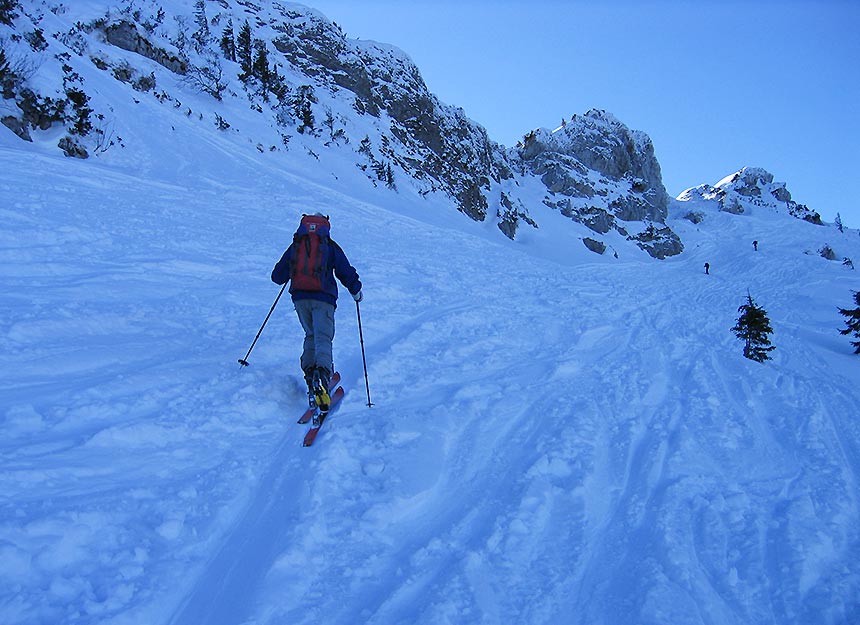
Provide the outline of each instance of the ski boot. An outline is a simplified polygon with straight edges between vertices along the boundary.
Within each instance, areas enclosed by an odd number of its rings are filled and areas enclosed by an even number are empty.
[[[318,410],[314,417],[314,425],[319,425],[329,411],[331,401],[328,388],[330,375],[327,369],[321,367],[313,368],[312,381],[311,381],[313,400]]]
[[[313,368],[310,368],[304,371],[304,377],[307,387],[308,405],[310,409],[316,409],[318,405],[316,401],[316,397],[314,392],[313,381]]]

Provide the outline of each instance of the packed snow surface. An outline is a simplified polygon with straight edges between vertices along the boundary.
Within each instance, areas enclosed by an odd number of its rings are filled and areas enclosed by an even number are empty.
[[[619,237],[604,257],[589,252],[534,190],[542,226],[508,242],[492,222],[474,224],[439,198],[374,187],[344,152],[320,155],[294,137],[288,150],[263,151],[188,114],[167,124],[156,103],[124,104],[140,123],[121,127],[126,143],[85,161],[62,158],[50,131],[28,145],[0,126],[0,376],[0,623],[148,625],[401,624],[843,624],[860,622],[860,359],[838,332],[858,273],[818,254],[823,245],[860,262],[860,237],[762,208],[731,216],[702,203],[700,224],[682,218],[695,202],[673,204],[670,221],[687,251],[661,263]],[[305,427],[295,423],[306,401],[298,362],[302,334],[288,298],[280,300],[246,367],[239,366],[279,290],[268,275],[290,240],[302,212],[331,214],[332,232],[360,273],[366,297],[361,306],[372,408],[367,402],[355,303],[342,290],[334,352],[347,394],[311,449],[300,447]],[[771,317],[777,349],[765,365],[746,360],[731,329],[749,292]],[[246,130],[256,119],[250,113],[233,124]]]

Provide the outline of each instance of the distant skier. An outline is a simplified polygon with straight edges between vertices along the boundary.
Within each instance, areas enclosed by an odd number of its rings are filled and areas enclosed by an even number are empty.
[[[754,251],[757,251],[758,249],[758,241],[756,240],[753,241]]]
[[[330,222],[329,217],[318,212],[314,215],[303,215],[292,242],[274,268],[271,275],[271,280],[280,286],[291,280],[289,291],[305,335],[300,363],[308,389],[309,404],[318,406],[325,413],[329,407],[329,383],[333,368],[332,343],[335,331],[334,317],[338,294],[338,289],[335,277],[345,286],[356,302],[362,301],[362,284],[357,273],[338,244],[330,238]]]
[[[709,270],[710,266],[708,262],[704,262],[704,267],[706,275],[709,275]]]

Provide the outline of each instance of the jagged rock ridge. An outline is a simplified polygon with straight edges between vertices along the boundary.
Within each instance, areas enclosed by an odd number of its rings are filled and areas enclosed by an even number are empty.
[[[739,215],[760,208],[786,213],[796,218],[818,225],[823,225],[820,215],[806,206],[794,201],[784,182],[774,182],[774,175],[760,167],[746,167],[726,177],[713,186],[704,184],[686,190],[679,195],[677,199],[682,202],[702,203],[714,206],[717,210]],[[696,214],[689,214],[689,219],[696,219]]]
[[[196,88],[230,104],[216,119],[219,130],[230,128],[230,107],[246,106],[265,115],[282,141],[285,150],[298,133],[320,145],[307,150],[320,159],[324,146],[353,152],[355,162],[373,183],[393,188],[406,183],[422,194],[446,194],[460,211],[477,221],[493,220],[508,238],[517,238],[520,227],[539,228],[547,207],[571,219],[571,236],[600,254],[610,237],[623,237],[659,259],[680,253],[684,245],[665,223],[669,201],[651,140],[604,111],[593,110],[566,120],[557,130],[538,129],[527,134],[519,146],[508,149],[491,140],[482,126],[466,117],[462,109],[442,103],[427,88],[416,65],[401,50],[382,44],[351,39],[334,23],[314,9],[288,2],[255,3],[247,0],[176,0],[166,5],[159,0],[122,0],[117,3],[20,0],[0,24],[8,63],[0,71],[0,85],[7,104],[2,122],[25,140],[35,131],[63,124],[69,131],[59,142],[67,155],[84,157],[105,147],[108,139],[93,119],[105,111],[82,78],[81,66],[92,64],[139,92],[180,110],[182,93],[163,88],[178,75],[185,88]],[[814,222],[818,214],[792,201],[786,190],[751,168],[731,184],[698,188],[702,197],[714,198],[722,210],[737,210],[733,197],[782,203],[792,214]],[[8,61],[26,54],[49,72],[38,82],[20,74]],[[536,178],[546,190],[539,202],[521,189]],[[248,138],[262,150],[269,139]],[[248,26],[248,41],[242,44],[243,26]],[[247,61],[241,60],[243,45],[248,49]]]
[[[666,192],[651,140],[645,133],[631,130],[609,113],[599,110],[592,110],[583,115],[575,115],[554,131],[540,129],[530,132],[517,147],[517,154],[526,172],[539,177],[548,190],[544,203],[599,234],[605,234],[613,230],[635,242],[654,257],[663,258],[680,253],[684,246],[665,224],[670,198]],[[633,235],[627,222],[645,223],[645,230]],[[594,251],[602,248],[584,240],[587,246]]]

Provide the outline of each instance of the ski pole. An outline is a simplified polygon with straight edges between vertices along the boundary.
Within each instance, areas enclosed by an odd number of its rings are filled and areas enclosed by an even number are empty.
[[[239,364],[243,366],[248,366],[247,358],[248,358],[269,319],[273,312],[279,300],[288,283],[284,283],[270,310],[249,349],[244,359],[238,359]]]
[[[370,395],[366,360],[362,328],[359,302],[356,300],[356,306],[360,341],[365,378],[367,397],[367,406],[371,407],[373,406]]]

